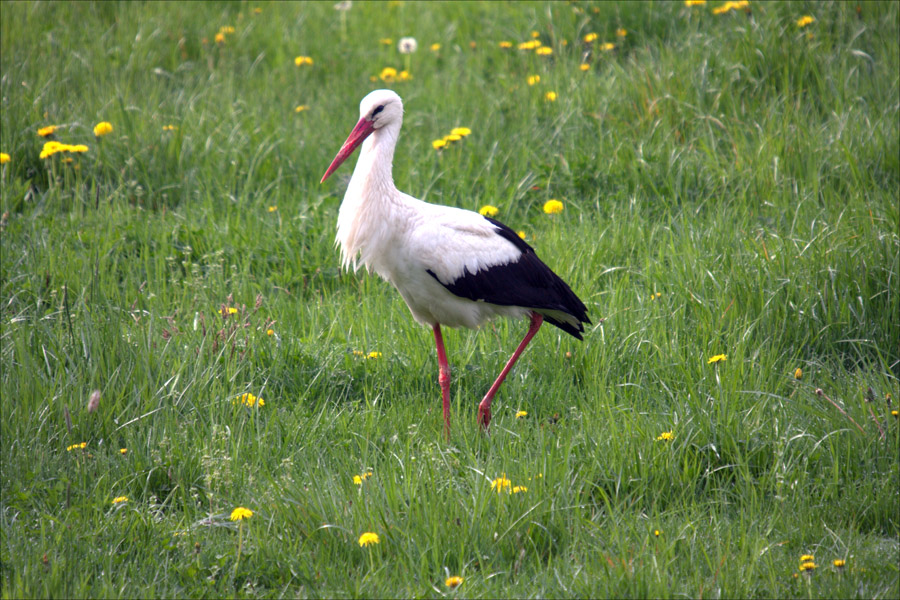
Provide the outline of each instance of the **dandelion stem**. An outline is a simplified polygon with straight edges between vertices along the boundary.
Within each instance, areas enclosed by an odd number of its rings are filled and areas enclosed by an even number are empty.
[[[236,580],[238,569],[240,559],[242,550],[242,541],[243,519],[239,523],[239,541],[237,550],[237,554],[235,562],[235,566],[233,578]]]

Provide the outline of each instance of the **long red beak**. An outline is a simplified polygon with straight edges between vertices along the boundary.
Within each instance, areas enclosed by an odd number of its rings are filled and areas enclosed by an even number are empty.
[[[374,130],[373,123],[365,118],[361,118],[349,135],[347,139],[319,182],[323,183],[352,153]]]

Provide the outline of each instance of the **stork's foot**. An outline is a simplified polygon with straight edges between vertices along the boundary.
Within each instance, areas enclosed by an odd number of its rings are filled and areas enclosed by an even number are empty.
[[[489,406],[485,406],[480,403],[478,411],[478,423],[486,430],[488,430],[491,419],[491,411]]]

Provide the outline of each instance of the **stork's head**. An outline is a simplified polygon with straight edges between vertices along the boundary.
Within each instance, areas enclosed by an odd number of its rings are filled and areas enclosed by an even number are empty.
[[[352,131],[322,178],[320,183],[325,181],[353,152],[365,139],[375,131],[395,123],[399,126],[402,122],[403,108],[401,98],[395,92],[385,89],[373,91],[363,98],[360,104],[360,119]]]

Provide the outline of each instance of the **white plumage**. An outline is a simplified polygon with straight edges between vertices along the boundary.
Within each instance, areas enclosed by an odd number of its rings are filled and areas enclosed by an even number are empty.
[[[392,179],[392,161],[402,122],[403,108],[400,96],[389,90],[376,90],[365,97],[360,104],[360,119],[321,180],[325,180],[362,143],[362,149],[339,212],[336,241],[340,246],[344,268],[364,266],[395,286],[419,323],[432,326],[437,344],[446,429],[449,435],[449,371],[439,325],[477,327],[495,316],[519,317],[532,316],[529,332],[479,407],[479,421],[486,427],[490,420],[490,404],[494,393],[544,318],[580,339],[584,323],[589,323],[584,305],[558,277],[538,259],[531,248],[506,226],[472,211],[426,203],[397,190]]]

